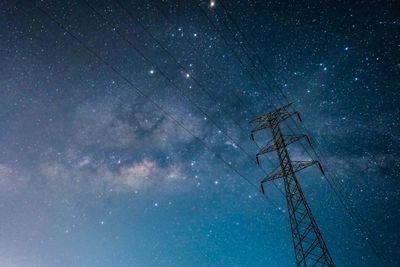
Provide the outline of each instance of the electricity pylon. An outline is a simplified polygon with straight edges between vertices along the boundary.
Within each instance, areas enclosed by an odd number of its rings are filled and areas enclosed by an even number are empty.
[[[251,136],[254,142],[254,133],[266,129],[270,128],[272,132],[272,140],[267,143],[256,155],[257,164],[260,164],[259,156],[271,152],[275,150],[279,160],[280,168],[274,171],[263,179],[260,184],[261,192],[265,194],[264,187],[264,183],[278,179],[283,178],[286,198],[287,202],[295,256],[297,266],[334,266],[333,261],[310,209],[295,173],[308,167],[316,164],[324,175],[321,164],[317,161],[292,161],[288,152],[287,146],[304,138],[311,145],[310,141],[307,135],[283,135],[280,126],[281,122],[294,115],[301,121],[300,113],[296,112],[291,112],[287,109],[292,105],[288,104],[268,114],[257,117],[250,122],[256,124],[251,132]]]

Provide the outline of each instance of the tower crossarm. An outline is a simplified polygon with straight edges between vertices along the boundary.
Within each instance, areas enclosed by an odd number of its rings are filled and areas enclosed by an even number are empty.
[[[285,145],[287,146],[300,140],[304,138],[305,138],[310,146],[312,145],[308,136],[304,134],[299,134],[301,135],[285,135],[283,136],[285,140]],[[281,148],[280,146],[276,147],[276,145],[274,142],[274,140],[270,140],[264,147],[260,149],[260,150],[256,155],[257,159],[259,156],[273,151],[274,151]],[[259,162],[258,158],[257,160],[258,164]]]
[[[299,121],[302,121],[301,117],[299,112],[295,111],[289,111],[289,107],[293,104],[291,103],[288,104],[272,112],[268,113],[264,115],[258,116],[250,121],[250,123],[254,123],[258,125],[251,131],[253,132],[268,128],[280,123],[281,122],[294,115],[297,115]],[[262,127],[258,126],[262,125]]]
[[[284,170],[278,169],[272,172],[264,178],[261,182],[262,183],[268,182],[271,181],[282,178],[288,173],[292,171],[293,169],[293,173],[295,173],[313,165],[318,165],[322,171],[322,168],[319,162],[320,161],[291,161],[292,166],[288,165],[286,165]]]
[[[279,108],[272,112],[262,115],[256,117],[249,122],[252,123],[256,123],[267,122],[274,118],[276,118],[281,116],[284,114],[289,113],[288,108],[294,103],[290,103],[286,105]]]
[[[251,120],[250,123],[252,123],[256,125],[254,127],[251,131],[251,138],[254,142],[254,133],[265,129],[275,127],[273,126],[277,125],[290,117],[296,114],[300,122],[302,120],[299,112],[295,111],[289,111],[288,108],[293,104],[291,103],[289,104],[284,106],[276,110],[276,111],[259,116]]]

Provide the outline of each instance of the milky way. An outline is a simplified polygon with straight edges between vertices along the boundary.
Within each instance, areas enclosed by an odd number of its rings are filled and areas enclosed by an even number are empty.
[[[250,120],[290,101],[303,118],[303,124],[288,120],[283,131],[308,132],[329,176],[323,177],[315,167],[301,173],[299,179],[335,263],[340,266],[399,266],[399,218],[400,80],[400,9],[396,1],[349,1],[345,3],[321,1],[172,1],[79,1],[19,1],[7,0],[0,3],[0,266],[294,266],[295,262],[287,210],[281,182],[266,184],[266,200],[258,190],[258,184],[266,174],[254,163],[258,148],[250,138]],[[333,179],[350,206],[364,220],[362,227],[353,220],[329,183]],[[293,159],[310,159],[317,156],[300,144],[289,148]],[[264,170],[270,173],[277,165],[276,156],[272,153],[261,159]],[[264,144],[272,137],[266,133],[257,135],[258,146]]]

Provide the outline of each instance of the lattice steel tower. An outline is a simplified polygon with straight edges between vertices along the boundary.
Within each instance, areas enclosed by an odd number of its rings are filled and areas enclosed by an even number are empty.
[[[270,113],[257,117],[250,122],[256,124],[251,133],[251,136],[254,141],[254,133],[266,129],[270,128],[272,132],[272,140],[267,143],[256,155],[257,164],[260,164],[259,157],[260,155],[271,152],[275,150],[279,160],[280,168],[278,168],[262,180],[260,184],[262,193],[265,194],[263,183],[273,180],[283,178],[286,198],[287,202],[295,256],[297,266],[334,266],[334,264],[320,231],[309,207],[295,173],[310,166],[315,165],[319,166],[320,170],[324,174],[321,164],[317,161],[291,161],[287,146],[302,139],[306,139],[311,146],[310,140],[307,135],[283,135],[279,123],[296,114],[298,118],[301,122],[301,118],[298,112],[289,112],[290,103]]]

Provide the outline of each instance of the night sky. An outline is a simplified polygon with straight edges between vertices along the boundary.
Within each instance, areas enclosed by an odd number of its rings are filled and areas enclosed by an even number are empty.
[[[6,0],[0,2],[0,266],[295,266],[294,253],[282,181],[266,184],[266,199],[258,190],[259,182],[278,165],[274,152],[260,158],[264,171],[254,163],[258,148],[250,138],[250,119],[293,101],[292,109],[302,113],[303,123],[287,120],[282,129],[287,133],[309,133],[317,155],[305,143],[290,145],[292,159],[320,159],[327,174],[326,178],[314,167],[304,170],[298,177],[336,266],[400,266],[400,174],[400,6],[398,1],[301,1],[221,0],[97,1],[92,0],[52,1]],[[266,144],[272,136],[266,131],[255,136],[258,146]],[[343,199],[363,224],[358,224],[343,203]]]

